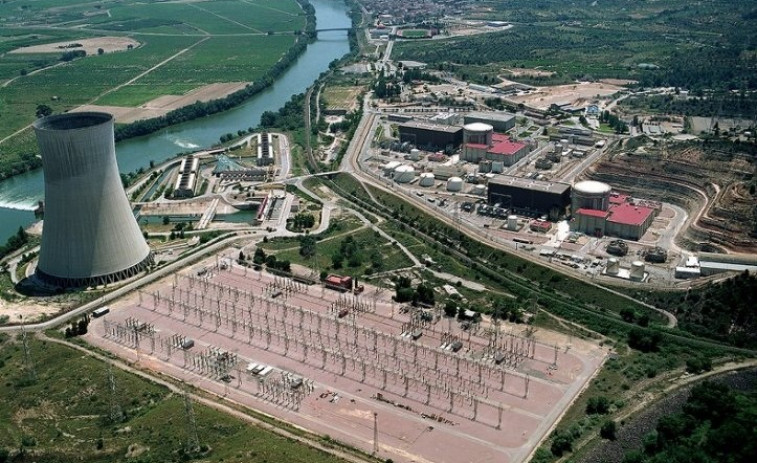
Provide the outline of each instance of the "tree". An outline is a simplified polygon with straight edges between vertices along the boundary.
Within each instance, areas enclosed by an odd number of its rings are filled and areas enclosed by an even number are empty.
[[[617,427],[616,422],[612,420],[608,420],[603,423],[600,430],[600,436],[605,439],[612,440],[616,440],[616,435]]]
[[[253,256],[253,263],[257,265],[261,265],[265,262],[267,257],[266,254],[263,249],[259,248],[256,248],[256,249]]]
[[[300,238],[300,249],[299,251],[300,255],[306,258],[309,258],[315,255],[316,251],[316,238],[310,235],[305,235]]]
[[[457,313],[458,308],[456,303],[453,301],[447,301],[444,307],[444,310],[445,316],[450,317],[454,317]]]
[[[630,308],[625,308],[621,309],[620,314],[621,318],[625,321],[631,323],[635,320],[636,316],[636,314],[634,310]]]
[[[163,216],[162,221],[163,225],[169,225],[170,221],[170,220],[169,216]]]
[[[103,55],[105,52],[103,48],[98,48],[97,53],[99,55]]]
[[[35,114],[37,118],[40,118],[48,116],[52,114],[53,113],[52,108],[45,104],[39,104],[41,105],[37,105]]]
[[[609,412],[610,401],[607,397],[601,396],[598,396],[589,398],[586,408],[586,413],[591,415],[592,414],[605,414]]]

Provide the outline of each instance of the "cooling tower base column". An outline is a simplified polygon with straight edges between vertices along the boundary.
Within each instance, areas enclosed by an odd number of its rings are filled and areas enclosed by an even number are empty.
[[[68,278],[55,276],[47,274],[38,268],[35,270],[35,275],[46,285],[64,288],[81,288],[102,286],[108,284],[112,284],[134,277],[154,263],[153,256],[151,252],[146,259],[136,265],[124,270],[101,276],[81,278]]]

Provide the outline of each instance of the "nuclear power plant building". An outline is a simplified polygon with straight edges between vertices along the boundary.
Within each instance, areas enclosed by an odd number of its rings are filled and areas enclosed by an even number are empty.
[[[45,212],[41,248],[36,274],[44,283],[61,287],[84,287],[112,283],[135,275],[151,263],[152,256],[134,216],[122,185],[116,161],[112,115],[105,113],[84,112],[50,116],[36,121],[34,127],[42,158],[45,189]]]

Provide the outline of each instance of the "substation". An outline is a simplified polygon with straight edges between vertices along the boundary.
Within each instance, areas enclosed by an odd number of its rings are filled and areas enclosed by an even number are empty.
[[[512,326],[465,324],[442,316],[440,308],[423,310],[394,303],[388,291],[371,286],[358,296],[261,272],[216,258],[161,280],[112,306],[109,314],[93,320],[88,337],[89,342],[154,369],[302,427],[395,461],[460,462],[475,452],[485,461],[524,461],[533,445],[546,433],[603,362],[606,351],[597,346],[563,337],[561,342],[545,342],[530,333],[515,331]]]

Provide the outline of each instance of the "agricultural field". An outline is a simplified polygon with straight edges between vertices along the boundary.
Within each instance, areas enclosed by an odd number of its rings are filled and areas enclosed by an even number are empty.
[[[36,147],[14,139],[17,133],[34,121],[39,104],[47,106],[55,113],[71,110],[86,104],[137,107],[164,95],[182,96],[207,85],[219,83],[251,83],[261,80],[301,38],[294,33],[305,28],[306,16],[295,0],[285,0],[273,3],[267,0],[230,0],[207,2],[139,2],[131,0],[112,5],[74,0],[11,2],[0,4],[3,28],[0,32],[0,112],[3,122],[0,126],[0,155],[11,168],[2,172],[4,176],[22,169],[28,152],[36,152]]]
[[[0,387],[0,393],[4,399],[0,408],[0,454],[10,451],[11,461],[64,462],[82,461],[95,462],[133,461],[152,462],[186,461],[185,446],[189,438],[184,399],[166,388],[116,368],[112,368],[116,393],[111,404],[107,364],[69,347],[59,345],[51,341],[29,340],[29,350],[34,366],[34,380],[26,372],[21,341],[0,334],[0,373],[4,379]],[[341,460],[201,404],[193,403],[203,461],[248,462],[285,461],[327,463]],[[17,460],[19,451],[27,456]]]

